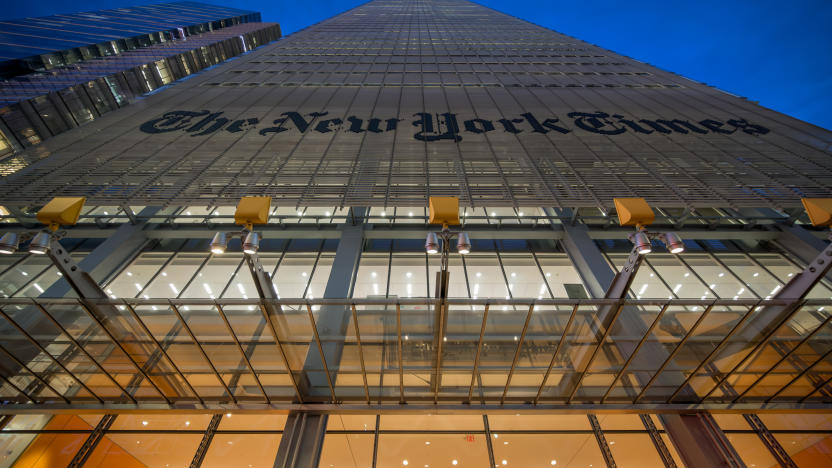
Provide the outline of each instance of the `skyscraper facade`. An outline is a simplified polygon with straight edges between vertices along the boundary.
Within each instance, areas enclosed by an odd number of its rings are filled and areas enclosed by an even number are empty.
[[[463,0],[374,0],[202,73],[0,162],[0,196],[5,230],[0,261],[0,336],[4,461],[11,466],[82,465],[189,466],[827,466],[832,460],[830,372],[832,285],[826,277],[831,250],[819,225],[829,225],[832,133],[675,74]],[[78,221],[53,213],[80,208]]]
[[[174,81],[275,40],[281,36],[278,24],[261,22],[259,13],[191,2],[178,2],[119,9],[7,21],[0,23],[0,73],[3,79],[0,87],[0,157],[23,150],[59,133],[83,124]]]

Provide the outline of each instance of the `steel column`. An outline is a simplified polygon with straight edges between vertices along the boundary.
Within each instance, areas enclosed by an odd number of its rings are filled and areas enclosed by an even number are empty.
[[[635,272],[631,270],[615,274],[605,259],[603,254],[590,236],[585,226],[564,226],[563,244],[569,257],[583,280],[591,296],[611,298],[614,291],[620,299],[626,297]],[[731,456],[734,452],[729,441],[716,424],[707,424],[706,418],[686,418],[683,423],[678,422],[678,415],[671,415],[677,419],[670,423],[665,421],[665,414],[660,417],[675,447],[687,466],[731,466],[739,458]],[[622,319],[609,324],[612,336],[642,336],[647,326],[640,322],[636,314],[623,313]],[[663,362],[662,367],[666,366],[672,359],[665,348],[655,343],[647,342],[643,354]],[[613,341],[622,355],[629,355],[633,353],[635,345]],[[641,382],[643,389],[636,401],[643,395],[645,389],[660,377],[658,372],[647,382]],[[625,268],[638,268],[638,264],[631,256]],[[691,433],[708,437],[691,437]],[[709,307],[702,316],[711,311]],[[703,317],[695,323],[698,325]]]

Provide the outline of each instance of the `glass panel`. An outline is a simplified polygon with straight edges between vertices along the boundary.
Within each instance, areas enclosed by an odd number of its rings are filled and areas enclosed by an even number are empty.
[[[726,434],[729,440],[740,457],[749,468],[756,467],[768,467],[777,466],[776,461],[769,451],[762,442],[757,434],[734,434]]]
[[[625,468],[634,467],[649,467],[662,468],[664,465],[648,434],[645,433],[641,434],[632,433],[620,434],[613,434],[607,433],[606,438],[614,459],[617,465]]]
[[[202,464],[202,468],[225,468],[230,466],[247,468],[270,468],[274,466],[276,454],[280,441],[281,434],[215,434]]]
[[[483,420],[481,415],[434,415],[414,414],[412,415],[385,415],[381,416],[380,430],[438,430],[447,431],[451,430],[458,431],[483,431],[484,427]]]
[[[137,431],[150,430],[154,431],[165,430],[195,430],[202,431],[206,429],[211,419],[212,415],[208,414],[171,415],[149,414],[142,414],[138,415],[130,414],[123,414],[117,416],[109,430],[124,430]]]
[[[264,415],[256,414],[241,414],[227,413],[222,419],[218,428],[219,431],[233,430],[283,431],[287,416],[280,414],[268,414]],[[330,419],[332,422],[333,415]]]
[[[337,434],[327,433],[325,436],[321,456],[318,466],[323,468],[328,467],[337,467],[370,468],[373,466],[373,456],[374,434]]]
[[[472,467],[490,466],[484,434],[478,434],[380,434],[379,438],[377,467],[398,467],[406,464],[415,467],[422,467],[426,465],[433,467],[451,466]]]
[[[586,415],[556,415],[558,416],[526,414],[508,415],[488,415],[490,429],[493,434],[503,430],[580,430],[591,431],[591,426]]]
[[[157,434],[119,434],[107,433],[95,449],[86,463],[89,466],[149,467],[154,466],[162,467],[169,466],[188,466],[192,460],[202,438],[201,434],[168,433],[163,435]]]
[[[604,467],[605,463],[595,438],[594,434],[501,434],[492,441],[495,461],[498,466],[533,467],[555,466],[560,467]],[[627,466],[620,463],[616,458],[618,466]]]

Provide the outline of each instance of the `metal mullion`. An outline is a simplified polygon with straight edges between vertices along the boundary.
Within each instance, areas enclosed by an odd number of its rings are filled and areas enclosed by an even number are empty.
[[[403,374],[402,344],[402,334],[401,313],[400,304],[396,303],[396,308],[397,334],[397,353],[399,372],[400,401],[403,404],[405,401],[404,395]]]
[[[62,363],[50,353],[36,340],[4,311],[0,307],[0,315],[16,329],[25,336],[27,340],[38,348],[41,352],[47,356],[57,365],[96,399],[101,403],[104,403],[104,400],[94,392],[82,381]]]
[[[781,388],[765,401],[767,403],[775,398],[780,395],[783,391],[805,375],[808,371],[821,362],[823,362],[826,358],[832,354],[832,348],[822,355],[810,365],[803,370],[796,376]],[[810,396],[818,390],[815,390],[806,397]]]
[[[472,400],[473,391],[477,376],[482,346],[483,344],[485,329],[486,331],[488,313],[490,305],[485,304],[483,318],[476,352],[471,382],[468,395],[468,401]]]
[[[797,402],[802,403],[820,390],[831,382],[832,382],[832,376],[831,376],[817,386],[809,393]]]
[[[528,327],[534,308],[534,302],[529,307],[527,314],[515,352],[511,367],[508,374],[506,383],[500,402],[502,404],[504,403],[516,365],[519,359],[520,353]]]
[[[666,288],[670,293],[671,297],[667,299],[675,298],[678,299],[679,297],[677,293],[672,290],[674,289],[670,287],[669,283],[666,282],[662,275],[658,273],[657,269],[650,263],[646,255],[643,258],[643,260],[650,269],[655,272],[656,276],[659,280]]]
[[[649,337],[655,327],[659,322],[669,307],[670,303],[666,303],[662,308],[633,351],[624,363],[605,393],[601,399],[601,403],[605,402],[613,388],[624,373],[638,352]]]
[[[11,270],[18,265],[26,260],[31,256],[34,255],[27,252],[17,260],[5,268],[1,271],[0,272],[0,279],[4,276]]]
[[[489,457],[489,461],[491,465],[497,467],[495,459],[493,447],[492,434],[487,414],[482,414],[483,420],[485,437],[487,442],[487,449]]]
[[[312,306],[307,301],[306,306],[315,341],[321,357],[323,369],[326,375],[328,384],[331,394],[331,400],[333,403],[337,401],[337,399],[331,377],[326,360],[324,351],[323,350],[316,324],[312,310]]]
[[[79,299],[78,303],[81,307],[99,326],[116,346],[121,350],[134,366],[163,398],[169,405],[171,403],[170,399],[165,395],[157,385],[141,367],[116,338],[104,325],[102,321]]]
[[[763,301],[758,301],[755,305],[749,308],[748,310],[729,332],[718,344],[697,366],[688,376],[683,382],[670,396],[667,401],[669,404],[674,399],[704,365],[710,361],[713,356],[717,353],[751,316],[753,312],[759,305]]]
[[[124,300],[125,306],[140,326],[145,334],[149,336],[156,346],[157,348],[167,360],[182,380],[199,402],[204,404],[204,401],[192,386],[188,379],[184,375],[167,353],[164,348],[151,332],[144,322],[138,315],[132,306],[125,301]]]
[[[639,416],[652,441],[666,468],[676,468],[677,466],[670,453],[652,419],[650,414],[640,414]]]
[[[531,253],[540,273],[544,283],[550,295],[550,299],[555,297],[548,280],[546,278],[545,272],[543,271],[542,266],[539,260],[538,256],[532,248]]]
[[[743,249],[740,245],[733,241],[728,241],[732,244],[741,251],[741,252],[745,257],[764,271],[772,278],[782,286],[785,282],[783,281],[767,267],[760,262],[760,261]],[[784,256],[778,252],[774,252],[776,255]]]
[[[598,445],[604,459],[607,468],[618,468],[615,462],[610,448],[603,431],[595,415],[593,414],[586,414],[589,420]]]
[[[373,449],[372,468],[376,468],[377,466],[378,447],[379,437],[380,415],[376,413],[375,421],[374,438],[373,445]]]
[[[276,329],[267,309],[261,300],[259,307],[268,325],[273,338],[286,368],[287,373],[289,376],[299,402],[303,403],[304,400],[294,376],[284,349],[279,339]]]
[[[594,360],[607,337],[617,318],[623,309],[624,305],[623,301],[620,301],[613,316],[612,317],[609,324],[605,329],[601,337],[600,337],[598,345],[595,347],[583,372],[581,372],[575,386],[567,399],[567,403],[571,403],[571,402],[581,385],[584,378],[589,371]]]
[[[497,240],[492,240],[495,250],[495,252],[502,274],[508,295],[510,299],[513,299],[513,294],[510,287],[507,277],[499,250],[497,244]]]
[[[33,298],[32,302],[49,320],[53,324],[94,364],[111,382],[119,388],[121,392],[127,396],[133,403],[137,403],[137,400],[105,369],[103,367],[69,332],[65,327],[61,324],[40,304]]]
[[[707,307],[685,335],[679,342],[674,349],[650,379],[633,401],[633,405],[637,403],[658,377],[670,363],[681,348],[685,344],[705,318],[710,313],[714,306],[714,302]]]
[[[711,288],[709,283],[705,281],[682,257],[682,255],[676,255],[672,258],[675,258],[687,268],[690,272],[692,274],[713,294],[715,298],[719,299],[721,298],[716,292],[713,288]]]
[[[358,324],[357,311],[354,302],[351,306],[352,314],[355,332],[360,362],[362,375],[365,394],[367,401],[367,405],[371,404],[368,385],[367,376],[363,351]]]
[[[66,404],[71,404],[71,402],[68,398],[58,391],[50,384],[44,379],[33,371],[24,363],[4,347],[0,344],[0,351],[8,356],[18,365],[24,369],[36,379],[44,385],[51,391],[63,400]]]
[[[271,401],[260,381],[249,359],[238,338],[233,330],[229,321],[221,306],[215,301],[215,306],[227,328],[229,333],[237,346],[249,370],[254,378],[266,401],[266,403],[271,403]]]
[[[229,278],[226,284],[217,296],[217,297],[222,298],[229,288],[233,280],[237,275],[245,262],[245,258],[241,257],[240,261],[235,270],[233,274],[229,276]]]
[[[309,287],[310,289],[312,279],[314,275],[319,261],[322,254],[322,250],[324,245],[325,240],[322,239],[318,249],[318,251],[307,281],[303,293],[301,297],[306,298],[308,293]],[[322,290],[322,297],[324,293]]]
[[[554,352],[551,360],[537,393],[533,403],[536,405],[539,400],[546,382],[547,381],[558,355],[562,347],[568,332],[579,308],[579,304],[577,302],[573,307],[569,318],[564,328],[564,330]]]
[[[762,296],[754,291],[752,287],[738,276],[733,270],[729,267],[712,252],[705,244],[696,242],[703,246],[704,250],[711,258],[728,271],[730,275],[734,277],[741,285],[743,288],[747,288],[757,299],[762,299]]]
[[[798,305],[794,305],[792,310],[788,314],[782,321],[771,329],[750,352],[743,357],[731,370],[720,378],[714,387],[708,392],[704,396],[700,402],[703,402],[726,381],[728,377],[732,375],[747,361],[766,345],[778,330],[787,325],[788,321],[804,306],[805,300]]]
[[[149,287],[163,271],[181,251],[182,247],[186,244],[187,241],[183,241],[182,245],[174,251],[172,253],[163,263],[145,284],[143,288],[134,295],[134,298],[139,298],[144,291]],[[130,266],[128,263],[123,269],[123,270]],[[115,277],[112,279],[115,280]]]
[[[773,365],[761,375],[748,387],[733,400],[732,403],[736,403],[740,399],[763,379],[766,377],[775,369],[787,359],[798,349],[802,346],[832,320],[832,313],[827,318],[816,327],[813,331],[808,334],[794,347],[785,354]]]
[[[0,378],[16,391],[22,395],[28,400],[36,404],[39,402],[11,381],[10,378],[0,374]]]
[[[232,393],[227,385],[208,356],[204,349],[179,311],[177,307],[173,303],[169,301],[169,305],[183,325],[184,328],[200,352],[202,356],[206,361],[234,403],[237,403],[236,397]]]

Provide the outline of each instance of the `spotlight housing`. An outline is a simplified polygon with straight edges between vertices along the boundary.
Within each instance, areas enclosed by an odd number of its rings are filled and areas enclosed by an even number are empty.
[[[645,231],[638,231],[632,235],[631,239],[637,250],[640,255],[649,254],[652,250],[652,246],[651,241],[649,237]]]
[[[46,254],[49,248],[50,242],[50,234],[47,232],[41,231],[33,237],[29,245],[28,250],[30,253],[39,255]]]
[[[224,232],[217,232],[214,236],[210,244],[210,251],[215,254],[222,254],[226,252],[228,241],[227,234]]]
[[[470,239],[468,234],[464,232],[460,232],[458,235],[457,248],[459,254],[465,255],[471,252],[471,246]]]
[[[439,252],[440,247],[438,237],[435,232],[429,232],[427,235],[425,245],[426,252],[429,254],[435,254]]]
[[[17,233],[5,233],[0,240],[0,253],[5,254],[11,254],[17,251],[19,244],[19,239]]]
[[[685,246],[683,241],[678,234],[672,232],[664,233],[662,238],[668,250],[669,251],[674,254],[678,254],[684,252]]]
[[[255,232],[249,232],[246,236],[243,245],[243,249],[244,253],[252,255],[258,252],[259,246],[259,235]]]

